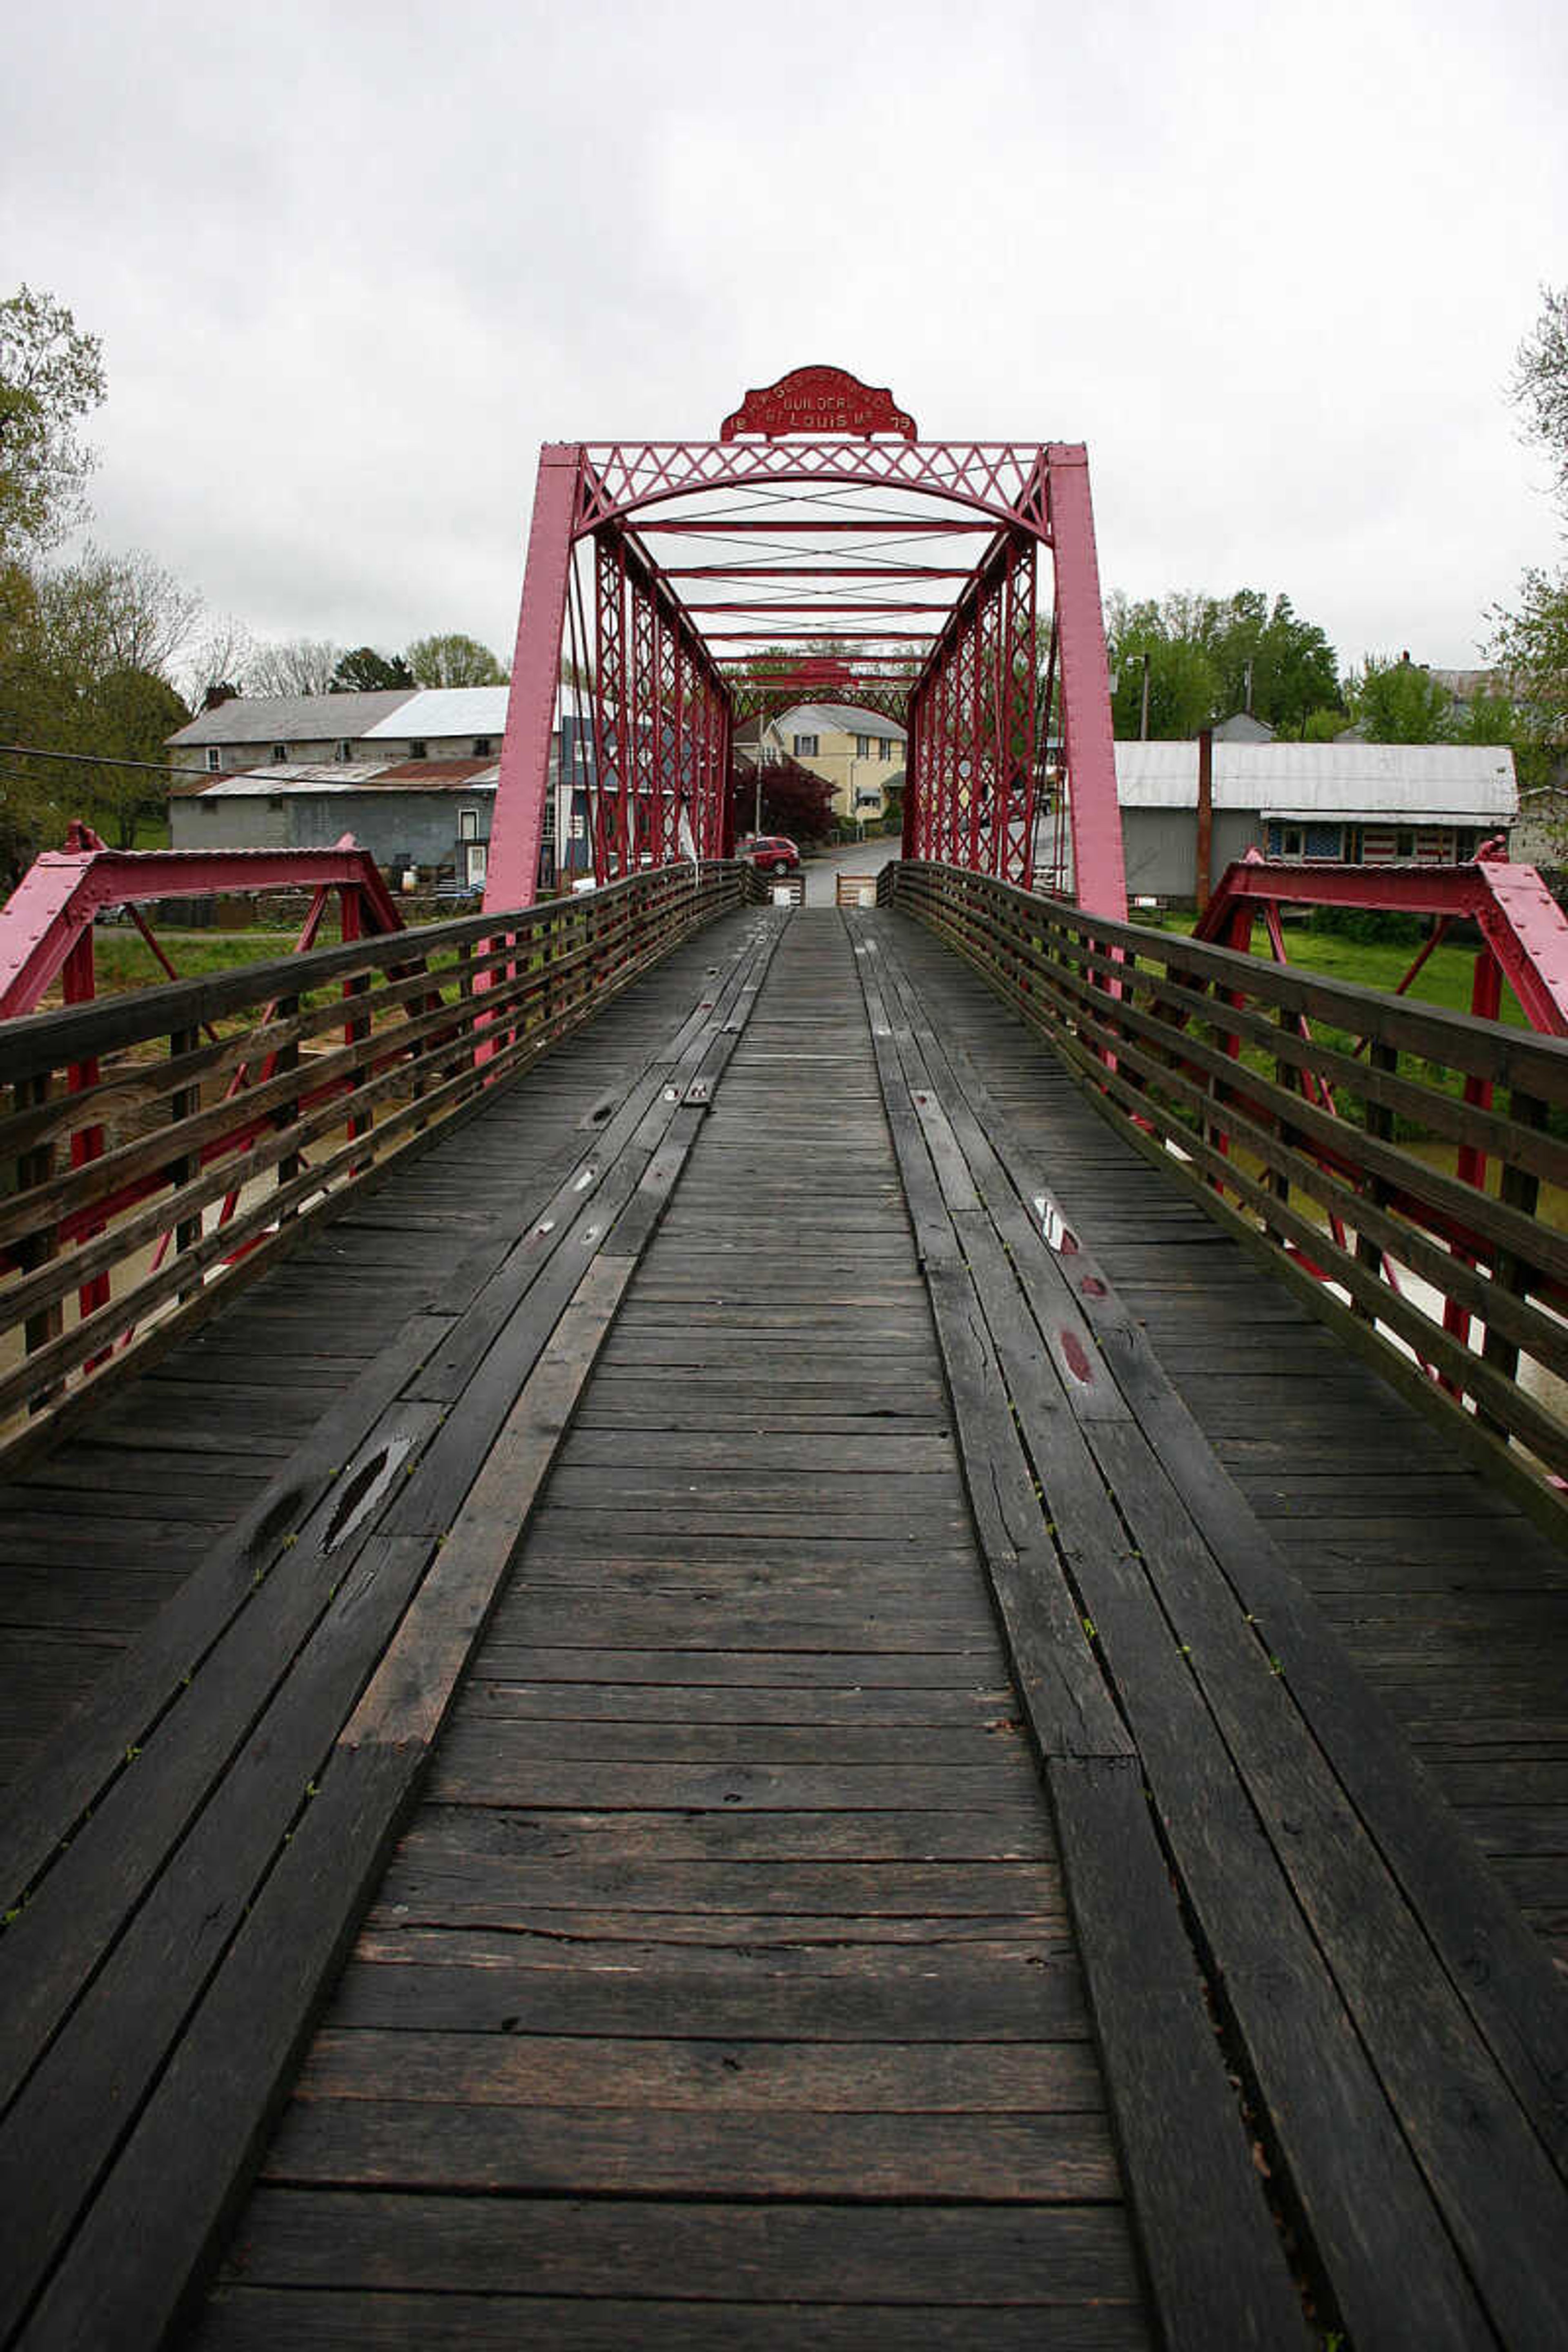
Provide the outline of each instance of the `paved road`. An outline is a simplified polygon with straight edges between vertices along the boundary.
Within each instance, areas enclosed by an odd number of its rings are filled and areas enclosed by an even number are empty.
[[[833,905],[836,899],[837,877],[840,873],[873,875],[900,855],[900,840],[898,835],[882,835],[806,856],[803,868],[806,885],[806,905],[813,906]]]

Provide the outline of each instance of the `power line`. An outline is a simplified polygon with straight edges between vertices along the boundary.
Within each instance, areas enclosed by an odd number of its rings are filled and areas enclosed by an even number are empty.
[[[89,767],[112,767],[161,775],[194,779],[209,772],[201,769],[148,762],[106,754],[64,752],[26,745],[0,742],[0,754]],[[40,780],[33,777],[20,777],[18,781],[36,782]]]

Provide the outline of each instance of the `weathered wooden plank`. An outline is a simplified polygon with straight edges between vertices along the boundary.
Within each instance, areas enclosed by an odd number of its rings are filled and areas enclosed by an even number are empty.
[[[710,1950],[677,1968],[669,1955],[613,1969],[574,1965],[570,1953],[529,1967],[498,1955],[487,1961],[472,1957],[480,1939],[467,1932],[416,1931],[405,1939],[422,1957],[400,1962],[358,1959],[345,1971],[330,2011],[333,2027],[346,2032],[359,2030],[677,2036],[698,2019],[710,2037],[826,2042],[875,2038],[893,2014],[902,2041],[1012,2042],[1087,2041],[1089,2030],[1077,1964],[1065,1949],[1005,1965],[945,1947],[940,1972],[926,1962],[899,1971],[896,1952],[851,1972],[844,1947],[798,1954],[810,1972],[789,1974],[776,1954],[730,1958]]]
[[[632,2343],[648,2352],[691,2352],[707,2344],[734,2352],[795,2352],[807,2341],[819,2352],[900,2352],[913,2341],[933,2352],[1143,2352],[1149,2341],[1142,2316],[1131,2305],[1038,2305],[1012,2310],[911,2304],[740,2304],[713,2299],[699,2308],[686,2300],[486,2295],[280,2291],[226,2284],[214,2300],[198,2339],[202,2352],[273,2352],[284,2338],[299,2352],[405,2352],[411,2344],[438,2342],[444,2334],[478,2352],[511,2351],[523,2336],[565,2352],[622,2352]]]
[[[1093,2055],[1082,2041],[1007,2044],[872,2042],[742,2042],[711,2038],[606,2037],[344,2032],[329,2027],[319,2033],[295,2087],[300,2102],[395,2097],[404,2102],[508,2106],[521,2102],[582,2110],[598,2107],[721,2113],[800,2110],[818,2114],[1100,2112],[1102,2102]]]
[[[1163,1864],[1138,1768],[1121,1760],[1060,1759],[1050,1767],[1050,1785],[1076,1925],[1091,1969],[1096,2031],[1115,2101],[1115,2127],[1137,2214],[1140,2252],[1150,2275],[1163,2336],[1172,2345],[1256,2345],[1260,2351],[1308,2341],[1300,2298],[1278,2241],[1260,2222],[1257,2177],[1246,2136],[1239,2129],[1221,2049],[1188,1988],[1198,1962],[1165,1895]],[[1204,2227],[1194,2229],[1193,2184],[1203,2183]]]
[[[87,1887],[71,1873],[71,1893],[88,1918],[65,1954],[69,1965],[50,1970],[34,1948],[41,1936],[59,1947],[71,1925],[57,1895],[77,1847],[0,1945],[8,1978],[5,2056],[7,2091],[15,2094],[0,2144],[0,2309],[14,2322],[40,2284],[125,2126],[159,2072],[302,1807],[308,1812],[321,1763],[363,1678],[363,1644],[380,1645],[401,1613],[426,1562],[422,1545],[383,1541],[365,1549],[306,1655],[160,1876],[158,1849],[138,1859],[127,1883],[132,1892],[152,1889],[111,1946],[113,1922],[100,1902],[88,1913],[88,1895],[107,1881],[102,1855]],[[47,2040],[74,1999],[68,2031]],[[108,1948],[109,1954],[83,1990],[82,1974]],[[118,1907],[127,1896],[117,1885],[107,1899]],[[126,1843],[135,1813],[117,1825]],[[138,1776],[132,1765],[121,1786],[131,1790]]]
[[[1192,1415],[1172,1393],[1136,1328],[1121,1319],[1107,1284],[1091,1260],[1074,1263],[1091,1278],[1083,1290],[1085,1306],[1161,1459],[1215,1548],[1241,1599],[1263,1622],[1269,1648],[1283,1658],[1289,1685],[1403,1876],[1479,2020],[1486,2025],[1550,2144],[1563,2147],[1562,2087],[1568,2080],[1563,2002],[1544,1964],[1415,1780],[1384,1717],[1365,1699],[1322,1625],[1205,1447]],[[1160,1480],[1145,1458],[1129,1459],[1127,1443],[1108,1431],[1094,1440],[1124,1496],[1146,1496],[1155,1511],[1137,1530],[1150,1556],[1181,1533],[1152,1497]],[[961,1054],[953,1065],[981,1105],[988,1134],[1010,1164],[1021,1191],[1030,1187],[1023,1155]],[[1213,1645],[1190,1622],[1180,1629],[1206,1661]],[[1389,1931],[1397,1942],[1403,1910],[1395,1906]],[[1315,1514],[1310,1541],[1331,1534]],[[1357,1920],[1367,1916],[1365,1895],[1352,1906]],[[1302,1750],[1310,1779],[1316,1745]],[[1261,1750],[1268,1761],[1277,1760],[1277,1739]]]
[[[674,2278],[694,2301],[783,2299],[973,2303],[978,2279],[994,2303],[1023,2307],[1100,2300],[1131,2303],[1138,2292],[1125,2229],[1114,2207],[1014,2209],[925,2204],[914,2209],[621,2200],[440,2200],[415,2195],[264,2189],[255,2199],[247,2224],[246,2277],[307,2286],[347,2283],[498,2293],[593,2294],[612,2275],[625,2294],[656,2293]]]
[[[533,1682],[495,1676],[487,1655],[476,1663],[465,1698],[465,1711],[474,1721],[492,1719],[584,1722],[787,1725],[981,1725],[1009,1715],[1016,1703],[1012,1687],[1004,1681],[1000,1659],[993,1685],[952,1689],[780,1686],[754,1685],[739,1689],[700,1685],[659,1686]]]
[[[999,2115],[810,2113],[771,2104],[740,2116],[709,2105],[700,2112],[662,2109],[655,2116],[635,2100],[635,2078],[625,2107],[481,2106],[360,2097],[296,2102],[269,2152],[263,2175],[270,2182],[417,2190],[679,2196],[704,2194],[720,2179],[737,2198],[984,2199],[987,2202],[1068,2203],[1115,2198],[1118,2181],[1107,2128],[1100,2118],[1046,2112]]]

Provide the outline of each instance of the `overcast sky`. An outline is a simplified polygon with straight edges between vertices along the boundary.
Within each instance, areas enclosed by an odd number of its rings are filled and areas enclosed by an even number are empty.
[[[889,386],[926,435],[1087,441],[1105,585],[1129,592],[1284,590],[1353,663],[1370,648],[1465,666],[1526,564],[1559,558],[1542,461],[1521,445],[1505,387],[1543,284],[1568,280],[1568,12],[1560,0],[1334,0],[1268,12],[1255,0],[907,0],[896,9],[803,0],[279,0],[239,9],[225,0],[37,1],[14,22],[0,101],[0,280],[49,289],[104,341],[110,398],[96,420],[95,535],[107,547],[142,546],[259,636],[305,635],[395,647],[431,629],[466,629],[510,658],[537,446],[544,438],[711,436],[746,387],[824,360]]]

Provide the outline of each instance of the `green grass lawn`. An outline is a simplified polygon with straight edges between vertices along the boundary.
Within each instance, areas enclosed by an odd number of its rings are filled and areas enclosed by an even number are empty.
[[[289,954],[294,943],[295,932],[254,929],[225,933],[207,929],[185,931],[160,926],[156,935],[181,979],[196,979]],[[96,994],[113,995],[163,983],[169,978],[137,930],[132,926],[98,926],[93,933]],[[61,1001],[60,984],[57,982],[44,1002],[50,1006]]]
[[[1395,989],[1418,951],[1415,943],[1357,940],[1304,924],[1286,926],[1285,943],[1290,962],[1334,980],[1388,992]],[[1407,993],[1413,1001],[1465,1013],[1470,1012],[1476,949],[1445,943],[1433,951]],[[1507,1024],[1529,1026],[1518,1002],[1505,985],[1500,1018]],[[1252,953],[1268,959],[1271,952],[1266,929],[1260,921],[1253,927]],[[1165,929],[1192,932],[1193,917],[1167,917]]]

